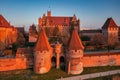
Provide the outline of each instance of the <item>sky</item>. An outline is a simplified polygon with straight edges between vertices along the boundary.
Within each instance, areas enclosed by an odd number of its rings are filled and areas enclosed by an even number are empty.
[[[29,27],[27,27],[33,24],[33,23],[37,25],[38,23],[38,18],[42,16],[45,13],[47,13],[47,10],[51,10],[52,17],[53,16],[73,16],[75,14],[80,20],[80,25],[81,29],[100,29],[106,20],[107,18],[112,17],[115,21],[118,26],[120,26],[120,0],[0,0],[0,14],[2,14],[12,25],[20,27],[23,26],[25,26],[25,28],[27,31]]]

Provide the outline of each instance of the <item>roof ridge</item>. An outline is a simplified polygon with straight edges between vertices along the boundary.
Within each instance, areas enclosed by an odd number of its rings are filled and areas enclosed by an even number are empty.
[[[9,26],[10,28],[10,24],[0,13],[0,26]]]
[[[118,27],[116,23],[115,22],[112,17],[111,17],[107,19],[102,27],[104,29],[108,29],[106,28],[112,27],[117,28]]]

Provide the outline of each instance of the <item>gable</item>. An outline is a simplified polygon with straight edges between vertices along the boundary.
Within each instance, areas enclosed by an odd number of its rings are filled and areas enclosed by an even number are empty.
[[[10,25],[6,19],[1,15],[0,16],[0,27],[6,27],[10,26]]]

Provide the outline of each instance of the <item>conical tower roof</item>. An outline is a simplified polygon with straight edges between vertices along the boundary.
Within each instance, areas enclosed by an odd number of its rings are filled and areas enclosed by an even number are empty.
[[[69,50],[77,50],[82,49],[83,51],[84,48],[80,39],[78,33],[76,29],[74,29],[72,33],[72,34],[69,46]]]
[[[114,28],[118,28],[118,27],[112,18],[108,18],[104,24],[102,28],[103,29]]]
[[[50,45],[48,41],[48,39],[44,30],[42,29],[39,34],[39,36],[35,47],[35,51],[42,51],[47,50],[47,51],[51,49]]]
[[[10,26],[9,22],[0,14],[0,26],[5,27],[3,26],[7,27]]]

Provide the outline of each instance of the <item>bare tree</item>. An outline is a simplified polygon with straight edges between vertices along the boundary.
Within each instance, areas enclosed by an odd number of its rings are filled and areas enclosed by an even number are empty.
[[[101,34],[97,34],[99,35],[94,35],[91,40],[90,43],[90,44],[94,46],[98,49],[103,47],[103,46],[107,45],[106,42],[106,41],[103,35]]]

